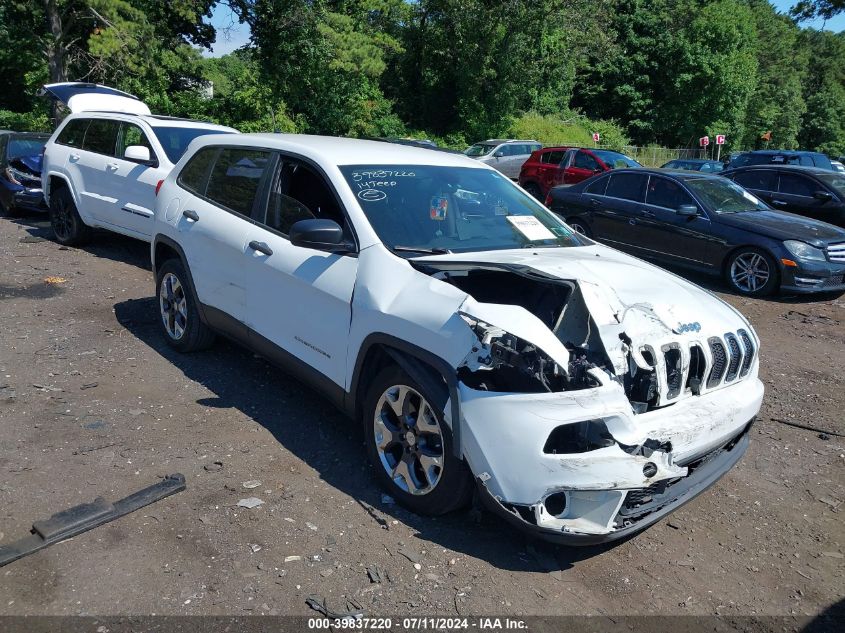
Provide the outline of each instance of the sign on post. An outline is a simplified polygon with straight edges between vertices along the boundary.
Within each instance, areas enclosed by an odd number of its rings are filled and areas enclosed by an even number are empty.
[[[598,143],[600,140],[600,133],[595,132],[595,133],[592,134],[592,138],[595,143]]]
[[[721,145],[725,144],[725,135],[716,135],[715,139],[717,140],[715,141],[717,145]]]
[[[709,136],[699,137],[699,143],[701,147],[705,147],[706,148],[710,143]]]

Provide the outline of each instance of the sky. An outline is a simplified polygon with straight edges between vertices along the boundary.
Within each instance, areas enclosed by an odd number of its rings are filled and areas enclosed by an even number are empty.
[[[235,50],[249,43],[249,30],[247,26],[239,23],[229,8],[223,4],[218,4],[213,13],[212,22],[217,30],[217,39],[214,44],[212,52],[204,51],[205,56],[219,57]],[[803,24],[815,28],[823,28],[839,32],[845,30],[845,14],[840,14],[825,23],[821,20]],[[773,5],[781,12],[786,13],[794,5],[796,0],[771,0]]]

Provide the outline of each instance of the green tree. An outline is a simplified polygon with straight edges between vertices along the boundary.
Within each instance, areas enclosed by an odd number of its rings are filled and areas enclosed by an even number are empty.
[[[805,77],[804,88],[804,96],[807,108],[803,117],[799,140],[802,148],[819,150],[834,155],[845,154],[845,63],[845,34],[836,34],[826,31],[816,31],[807,29],[801,32],[800,45],[806,49],[812,62]]]

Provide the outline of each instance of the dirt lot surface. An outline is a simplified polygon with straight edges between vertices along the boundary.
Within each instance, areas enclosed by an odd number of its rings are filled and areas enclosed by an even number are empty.
[[[253,354],[222,340],[202,354],[179,355],[168,348],[159,332],[146,244],[105,234],[83,250],[61,248],[50,239],[46,223],[36,216],[0,224],[0,544],[26,535],[33,521],[99,496],[117,500],[175,471],[186,475],[187,490],[127,516],[0,568],[0,614],[310,614],[305,597],[318,593],[343,610],[351,599],[369,614],[638,614],[815,615],[841,602],[845,588],[845,438],[787,426],[774,417],[845,434],[845,298],[750,300],[726,294],[718,283],[703,280],[750,318],[763,343],[761,374],[768,390],[749,450],[739,465],[704,495],[636,537],[611,548],[566,549],[530,541],[489,514],[471,510],[435,520],[415,516],[383,500],[365,456],[362,433],[321,398]],[[238,500],[255,496],[265,502],[254,510],[237,507]],[[366,567],[379,567],[383,582],[371,582]]]

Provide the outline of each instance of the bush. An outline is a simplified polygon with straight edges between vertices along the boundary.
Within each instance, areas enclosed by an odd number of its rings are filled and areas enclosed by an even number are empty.
[[[623,128],[614,121],[597,120],[593,121],[577,113],[567,113],[564,118],[529,112],[515,119],[507,133],[513,138],[537,140],[546,146],[559,145],[583,146],[590,147],[594,145],[592,134],[597,131],[601,136],[599,146],[619,150],[630,142]]]
[[[45,112],[38,110],[25,113],[19,113],[6,110],[0,110],[0,129],[17,131],[38,132],[52,132],[52,126],[48,116]]]

